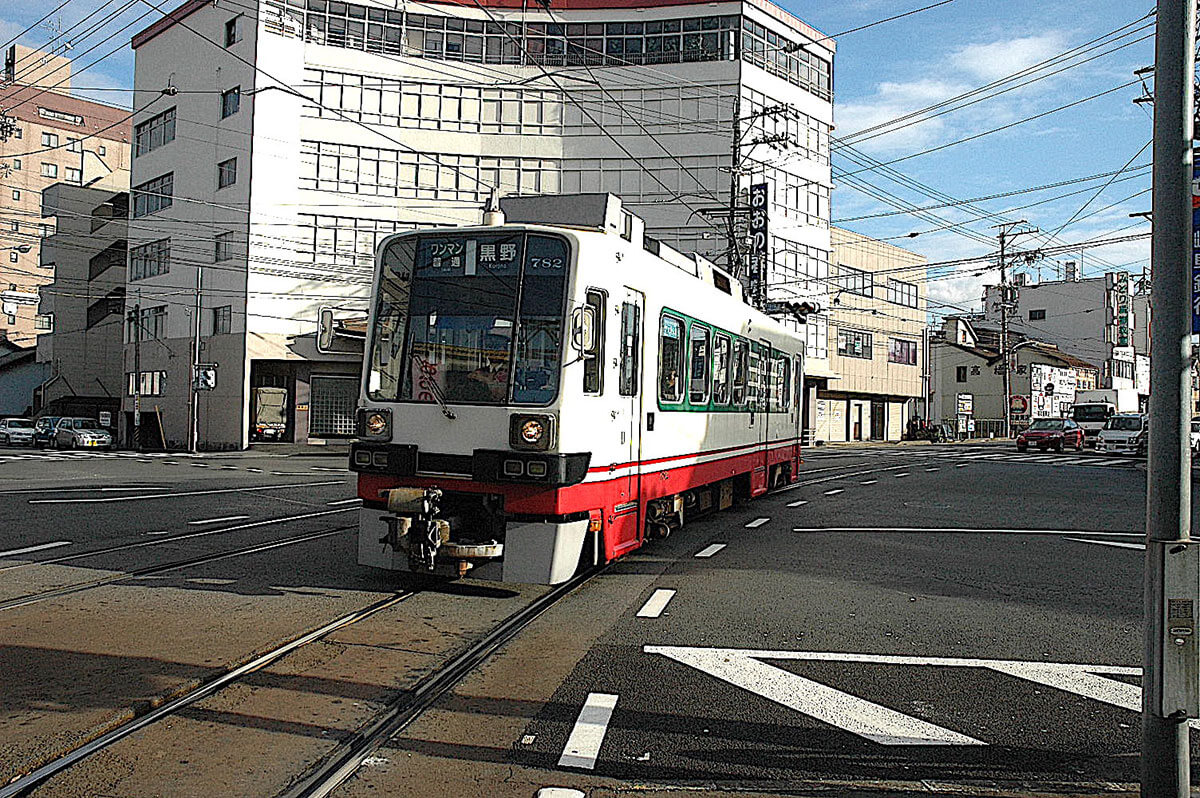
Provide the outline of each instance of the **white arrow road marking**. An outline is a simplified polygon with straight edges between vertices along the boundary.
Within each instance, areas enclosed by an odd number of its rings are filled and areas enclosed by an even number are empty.
[[[644,653],[659,654],[855,734],[889,745],[922,744],[980,745],[985,743],[902,714],[766,664],[759,660],[781,660],[905,666],[929,666],[985,669],[1074,694],[1134,712],[1141,712],[1141,687],[1107,677],[1141,677],[1141,667],[940,657],[923,657],[827,652],[804,652],[664,646],[644,646]],[[1190,720],[1190,727],[1200,730],[1200,720]]]
[[[731,650],[676,647],[647,647],[646,653],[658,653],[775,702],[883,745],[986,745],[981,741],[926,722],[762,662],[746,653]]]
[[[606,733],[607,727],[618,700],[618,695],[598,693],[590,693],[587,698],[564,748],[563,752],[558,763],[558,767],[574,767],[589,770],[593,769]]]
[[[1145,544],[1114,541],[1088,540],[1080,538],[1069,538],[1065,540],[1087,544],[1129,549],[1144,550]]]

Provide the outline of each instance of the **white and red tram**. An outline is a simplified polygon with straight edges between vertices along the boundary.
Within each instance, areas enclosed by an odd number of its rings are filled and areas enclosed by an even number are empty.
[[[796,479],[800,460],[800,406],[804,343],[795,333],[743,302],[739,283],[701,257],[684,255],[643,237],[643,222],[622,209],[619,199],[604,194],[505,200],[510,223],[405,233],[387,238],[379,247],[356,441],[350,454],[362,500],[358,561],[375,567],[462,574],[473,567],[480,577],[551,584],[567,580],[580,566],[612,560],[680,527],[686,516],[755,496]]]

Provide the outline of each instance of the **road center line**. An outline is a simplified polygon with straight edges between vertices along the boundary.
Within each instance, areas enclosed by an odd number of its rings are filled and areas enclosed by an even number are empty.
[[[845,491],[843,489],[833,489],[824,492],[824,495],[830,496],[839,494]]]
[[[766,517],[760,517],[746,524],[744,528],[750,529],[757,528],[769,522],[770,518]]]
[[[860,484],[864,485],[868,485],[877,484],[878,480],[873,479],[871,480],[866,480],[861,482]]]
[[[903,478],[909,476],[909,472],[904,472],[902,473],[898,473],[894,475],[897,478]]]
[[[618,699],[617,695],[590,692],[565,745],[563,753],[558,763],[558,767],[572,767],[590,770],[594,768],[610,720]]]
[[[332,481],[304,482],[207,490],[129,496],[94,498],[36,499],[30,500],[29,504],[101,503],[106,503],[124,501],[135,501],[153,499],[246,492],[270,490],[283,488],[337,485],[343,484],[343,480],[330,480]]]
[[[924,469],[927,472],[935,472],[940,470],[940,468],[936,467],[932,467]]]
[[[726,547],[726,544],[720,543],[715,543],[706,547],[694,555],[697,558],[709,558],[711,557],[721,550]]]
[[[0,558],[12,556],[39,551],[69,545],[71,545],[72,541],[58,541],[17,549],[0,552]]]
[[[955,465],[955,468],[963,468],[967,467],[967,464],[963,463]]]
[[[336,506],[360,503],[362,502],[362,498],[354,498],[345,500],[331,501],[326,503],[327,506]]]
[[[249,518],[249,515],[238,515],[232,516],[206,519],[202,519],[186,522],[190,525],[201,525],[213,523],[242,520]]]
[[[676,593],[676,590],[670,589],[657,589],[645,603],[637,613],[635,617],[644,618],[656,618],[660,617],[668,604]]]
[[[786,506],[792,508],[802,506],[807,504],[809,502],[806,500],[800,500],[788,503]]]

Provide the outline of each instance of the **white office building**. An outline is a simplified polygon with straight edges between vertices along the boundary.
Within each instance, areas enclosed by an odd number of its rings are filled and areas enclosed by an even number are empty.
[[[242,447],[253,439],[256,388],[286,389],[286,440],[317,442],[351,434],[359,364],[354,352],[317,351],[316,331],[323,307],[342,320],[365,313],[375,244],[394,230],[478,222],[488,195],[605,192],[619,194],[657,240],[726,263],[731,178],[741,193],[734,217],[739,254],[746,252],[744,208],[751,183],[769,184],[768,297],[829,304],[829,135],[832,119],[833,41],[767,0],[745,2],[556,0],[549,6],[515,0],[349,3],[332,0],[191,0],[136,36],[136,107],[127,310],[138,309],[139,322],[127,324],[126,371],[132,368],[134,346],[156,395],[139,397],[140,409],[157,408],[169,443],[187,441],[191,348],[199,305],[200,362],[217,365],[217,388],[198,394],[199,441],[202,447]],[[814,315],[807,324],[811,386],[829,377],[826,319]],[[739,163],[733,163],[735,125],[740,128]],[[133,397],[125,397],[126,423],[132,423]]]

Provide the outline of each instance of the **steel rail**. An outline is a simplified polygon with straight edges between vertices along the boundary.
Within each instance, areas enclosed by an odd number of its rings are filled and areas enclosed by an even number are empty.
[[[249,674],[271,665],[295,650],[401,602],[414,595],[417,591],[405,591],[380,600],[366,607],[350,613],[273,649],[239,666],[235,667],[160,705],[128,721],[64,755],[53,760],[0,788],[0,798],[17,798],[24,796],[50,778],[95,753],[109,747],[128,736],[209,696]]]
[[[111,575],[106,577],[0,601],[0,612],[30,605],[35,603],[137,578],[154,575],[180,569],[311,541],[330,536],[352,529],[357,529],[357,524],[338,527],[260,543],[237,549],[213,553],[170,563],[165,563]]]
[[[456,686],[500,647],[514,637],[546,611],[593,577],[605,570],[606,565],[590,569],[555,587],[509,617],[483,637],[417,683],[415,687],[397,698],[367,725],[363,727],[281,793],[276,798],[325,798],[352,776],[369,756],[428,709],[440,698]]]

